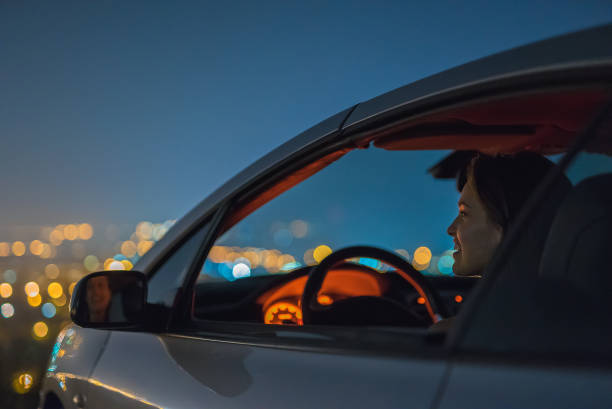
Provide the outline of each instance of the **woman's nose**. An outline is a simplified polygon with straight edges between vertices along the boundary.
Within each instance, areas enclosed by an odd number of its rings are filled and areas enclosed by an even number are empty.
[[[447,234],[451,236],[455,236],[456,230],[456,226],[455,226],[457,219],[458,218],[455,218],[452,223],[448,226],[447,230]]]

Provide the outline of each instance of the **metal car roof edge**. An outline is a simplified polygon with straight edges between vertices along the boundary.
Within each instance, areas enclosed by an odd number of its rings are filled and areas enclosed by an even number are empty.
[[[213,215],[234,193],[242,190],[267,174],[275,168],[279,162],[296,155],[309,152],[313,148],[333,137],[341,132],[343,125],[357,104],[329,117],[280,145],[232,177],[207,196],[183,216],[179,220],[146,254],[142,256],[134,266],[134,269],[146,273],[156,266],[169,250],[184,240],[185,236],[191,232],[194,225],[199,226]]]
[[[512,77],[565,69],[569,67],[590,66],[597,64],[609,64],[612,60],[612,47],[604,45],[612,43],[612,23],[541,40],[480,58],[438,73],[382,94],[360,104],[346,121],[346,128],[351,128],[378,115],[397,109],[407,104],[456,90],[464,87]],[[584,47],[576,47],[579,42]]]
[[[517,71],[470,82],[463,83],[459,85],[437,91],[394,105],[352,122],[350,117],[342,131],[350,132],[375,118],[409,106],[417,104],[419,106],[433,99],[446,95],[455,95],[457,91],[470,89],[517,78],[522,78],[532,75],[582,68],[592,68],[610,66],[612,69],[612,57],[608,60],[586,61],[582,61],[574,63],[558,64],[545,67],[540,67]]]

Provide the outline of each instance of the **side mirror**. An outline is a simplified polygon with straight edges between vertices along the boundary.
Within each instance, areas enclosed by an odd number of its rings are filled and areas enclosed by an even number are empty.
[[[147,292],[146,276],[142,273],[137,271],[103,271],[91,274],[80,279],[74,289],[70,304],[70,315],[73,322],[78,325],[83,327],[107,329],[137,327],[143,324]]]

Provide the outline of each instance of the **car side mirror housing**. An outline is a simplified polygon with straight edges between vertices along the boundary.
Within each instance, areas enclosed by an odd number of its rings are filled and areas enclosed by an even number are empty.
[[[86,276],[79,280],[74,288],[70,304],[70,316],[73,322],[81,327],[105,329],[135,328],[142,327],[144,323],[146,305],[147,289],[146,275],[137,271],[120,271],[116,270],[97,272]]]

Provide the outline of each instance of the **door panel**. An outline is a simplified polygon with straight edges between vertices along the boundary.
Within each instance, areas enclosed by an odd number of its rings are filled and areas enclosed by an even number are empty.
[[[116,332],[112,336],[102,357],[94,372],[92,379],[99,387],[88,399],[90,409],[108,407],[109,403],[126,408],[162,407],[203,408],[242,408],[253,407],[268,408],[357,407],[429,408],[446,365],[442,360],[429,360],[308,352],[192,338]]]
[[[462,364],[453,365],[448,385],[443,395],[439,409],[469,408],[473,409],[486,408],[514,408],[518,409],[541,408],[569,409],[582,408],[612,408],[612,393],[610,393],[612,382],[612,371],[581,368],[565,368],[561,366],[546,368],[526,365],[490,364]]]

